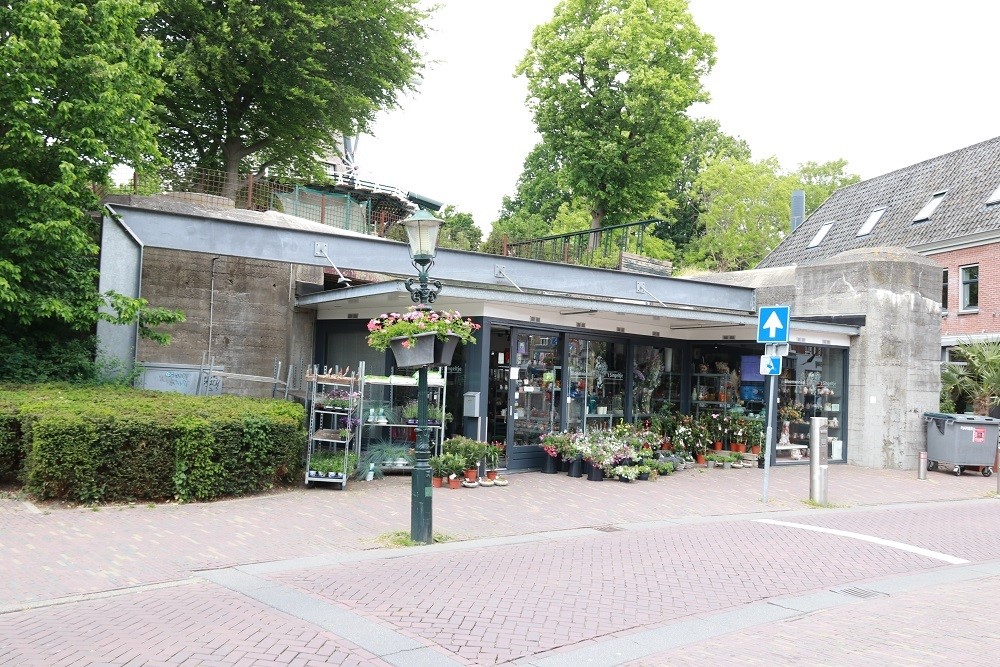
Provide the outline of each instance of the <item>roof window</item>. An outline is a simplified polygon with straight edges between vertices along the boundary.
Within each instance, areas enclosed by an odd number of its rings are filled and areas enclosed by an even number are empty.
[[[871,232],[882,216],[886,212],[886,207],[881,207],[883,208],[876,209],[871,212],[864,223],[859,229],[856,235],[857,237],[866,236]]]
[[[913,222],[920,222],[929,220],[931,216],[939,205],[945,196],[946,190],[933,194],[931,198],[917,214],[913,220]]]
[[[824,224],[816,233],[806,248],[812,248],[817,246],[821,243],[836,221],[832,221]]]
[[[1000,185],[993,192],[985,203],[988,205],[1000,203]]]

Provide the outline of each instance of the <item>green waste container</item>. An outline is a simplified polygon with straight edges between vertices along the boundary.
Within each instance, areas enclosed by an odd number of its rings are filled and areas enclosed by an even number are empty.
[[[975,415],[943,413],[923,413],[926,424],[928,469],[935,470],[943,463],[951,464],[956,475],[961,475],[967,467],[978,467],[982,475],[987,477],[991,475],[998,444],[998,432],[1000,432],[1000,419]]]

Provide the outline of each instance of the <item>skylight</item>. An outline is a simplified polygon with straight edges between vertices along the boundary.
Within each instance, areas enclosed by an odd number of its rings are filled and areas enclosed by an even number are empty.
[[[995,191],[991,194],[986,203],[988,205],[1000,203],[1000,187],[999,185]]]
[[[830,221],[832,222],[825,223],[816,233],[807,247],[812,248],[817,246],[821,243],[836,221]]]
[[[919,222],[929,220],[931,216],[934,212],[945,196],[946,191],[942,191],[934,194],[932,197],[917,214],[913,220],[913,222]]]
[[[876,209],[871,212],[864,223],[859,229],[856,235],[858,237],[868,235],[873,229],[887,209],[884,207],[882,208]]]

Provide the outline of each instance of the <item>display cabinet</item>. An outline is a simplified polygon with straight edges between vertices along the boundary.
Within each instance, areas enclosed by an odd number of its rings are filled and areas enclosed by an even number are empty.
[[[692,411],[696,417],[704,412],[726,412],[736,405],[736,397],[730,385],[731,375],[727,373],[694,373],[692,377],[692,392],[691,401]]]
[[[418,381],[415,373],[411,376],[396,375],[386,376],[362,375],[360,382],[360,445],[363,451],[378,447],[392,454],[380,463],[383,470],[408,471],[412,469],[411,459],[403,454],[416,446]],[[430,431],[429,443],[432,455],[440,454],[447,417],[444,407],[444,394],[447,372],[446,368],[443,372],[428,371],[428,427]]]
[[[341,373],[338,368],[331,372],[327,368],[323,374],[316,368],[307,376],[308,386],[309,417],[305,480],[308,487],[316,483],[338,484],[341,489],[345,488],[357,462],[358,434],[361,394],[361,379],[364,367],[362,363],[357,373]]]

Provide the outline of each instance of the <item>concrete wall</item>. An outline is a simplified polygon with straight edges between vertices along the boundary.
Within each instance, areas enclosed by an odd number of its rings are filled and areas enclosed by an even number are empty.
[[[866,315],[866,324],[851,345],[848,396],[848,463],[875,468],[917,469],[919,453],[927,443],[922,413],[939,410],[941,325],[940,318],[941,266],[932,260],[905,249],[879,248],[848,251],[818,264],[698,276],[706,280],[756,287],[758,306],[790,305],[793,318],[838,315]]]
[[[849,463],[876,468],[917,469],[919,453],[927,444],[923,412],[938,410],[940,383],[940,304],[941,268],[935,262],[909,251],[892,249],[865,249],[843,253],[820,264],[798,268],[794,314],[801,315],[866,314],[866,323],[859,338],[852,342],[849,378],[848,423]]]
[[[295,282],[322,283],[322,269],[276,262],[150,248],[143,253],[142,296],[157,306],[180,309],[185,313],[186,322],[168,327],[173,341],[166,347],[147,341],[139,341],[137,361],[199,365],[205,357],[214,357],[216,366],[222,366],[227,373],[272,377],[276,359],[281,362],[281,378],[285,379],[291,364],[299,377],[312,359],[315,313],[311,310],[296,313],[294,306]],[[270,395],[271,385],[261,383],[223,379],[224,392],[252,395]]]

